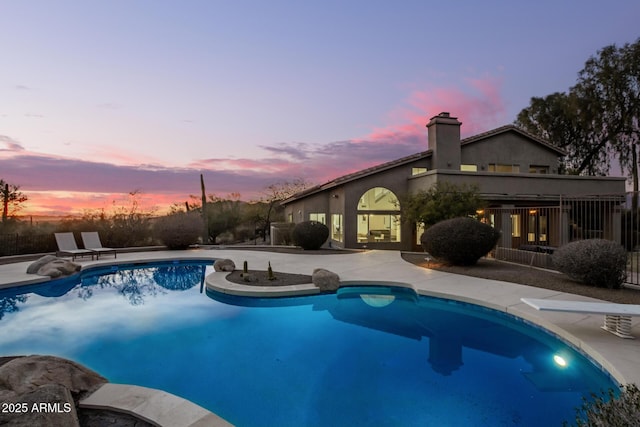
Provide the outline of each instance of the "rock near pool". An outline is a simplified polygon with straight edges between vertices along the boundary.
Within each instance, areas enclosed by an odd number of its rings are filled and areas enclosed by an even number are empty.
[[[214,267],[215,272],[231,272],[235,270],[235,263],[230,259],[219,259],[214,262],[213,268]]]
[[[320,268],[313,270],[312,279],[312,283],[316,286],[323,292],[329,292],[336,291],[340,285],[340,281],[339,276],[335,273],[325,269]]]

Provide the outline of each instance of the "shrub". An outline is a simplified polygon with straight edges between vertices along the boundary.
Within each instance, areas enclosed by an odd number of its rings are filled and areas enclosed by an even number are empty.
[[[318,249],[325,243],[329,236],[329,230],[326,225],[316,221],[305,221],[297,224],[292,231],[292,238],[294,243],[306,250],[313,250]]]
[[[490,226],[468,217],[459,217],[440,222],[428,228],[422,236],[421,241],[424,249],[432,256],[454,265],[474,265],[478,259],[487,254],[496,244],[500,236],[499,232]]]
[[[627,253],[621,245],[612,241],[601,239],[588,239],[569,243],[561,247],[553,254],[552,261],[557,270],[565,274],[571,278],[589,285],[619,289],[626,278]]]
[[[603,426],[629,426],[636,425],[640,419],[640,391],[635,384],[628,384],[622,388],[620,395],[616,397],[615,392],[610,389],[607,394],[603,393],[599,396],[595,394],[591,394],[592,402],[584,398],[582,407],[577,410],[576,422],[578,427]]]
[[[159,218],[157,220],[154,227],[154,231],[159,240],[170,249],[186,249],[192,244],[197,243],[202,233],[203,227],[202,217],[197,213],[178,213]]]

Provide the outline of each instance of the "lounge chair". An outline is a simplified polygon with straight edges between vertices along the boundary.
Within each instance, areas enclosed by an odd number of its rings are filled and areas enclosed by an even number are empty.
[[[102,246],[98,232],[81,232],[81,235],[83,242],[85,248],[95,253],[98,260],[101,254],[113,254],[115,259],[117,257],[117,253],[116,249],[111,248]]]
[[[54,233],[58,249],[55,256],[71,256],[73,261],[77,257],[91,256],[92,261],[93,259],[94,252],[87,249],[78,249],[74,236],[72,232],[65,232],[63,233]]]

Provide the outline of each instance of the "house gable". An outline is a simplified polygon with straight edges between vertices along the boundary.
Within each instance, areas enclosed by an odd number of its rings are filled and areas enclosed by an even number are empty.
[[[563,151],[522,131],[514,126],[505,126],[496,130],[475,136],[461,141],[461,159],[463,164],[477,165],[477,171],[483,171],[500,172],[500,168],[505,168],[513,165],[513,172],[527,173],[532,172],[557,174],[559,157],[565,155]]]

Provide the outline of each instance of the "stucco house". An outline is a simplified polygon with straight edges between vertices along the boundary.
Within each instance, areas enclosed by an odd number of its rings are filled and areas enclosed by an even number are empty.
[[[461,140],[460,133],[461,122],[446,111],[432,118],[426,126],[428,130],[428,150],[343,176],[301,192],[283,201],[287,221],[296,223],[307,220],[317,220],[326,224],[330,231],[330,245],[334,247],[407,250],[419,250],[420,228],[401,220],[398,196],[429,188],[440,180],[458,184],[475,184],[489,205],[484,220],[502,231],[501,246],[517,248],[528,243],[556,247],[567,241],[572,224],[570,198],[591,195],[610,195],[623,202],[625,195],[625,179],[616,177],[593,177],[558,174],[559,159],[566,153],[551,144],[512,125],[505,126]],[[602,222],[601,237],[617,238],[613,219],[620,212],[610,208]],[[556,207],[547,211],[545,207]]]

